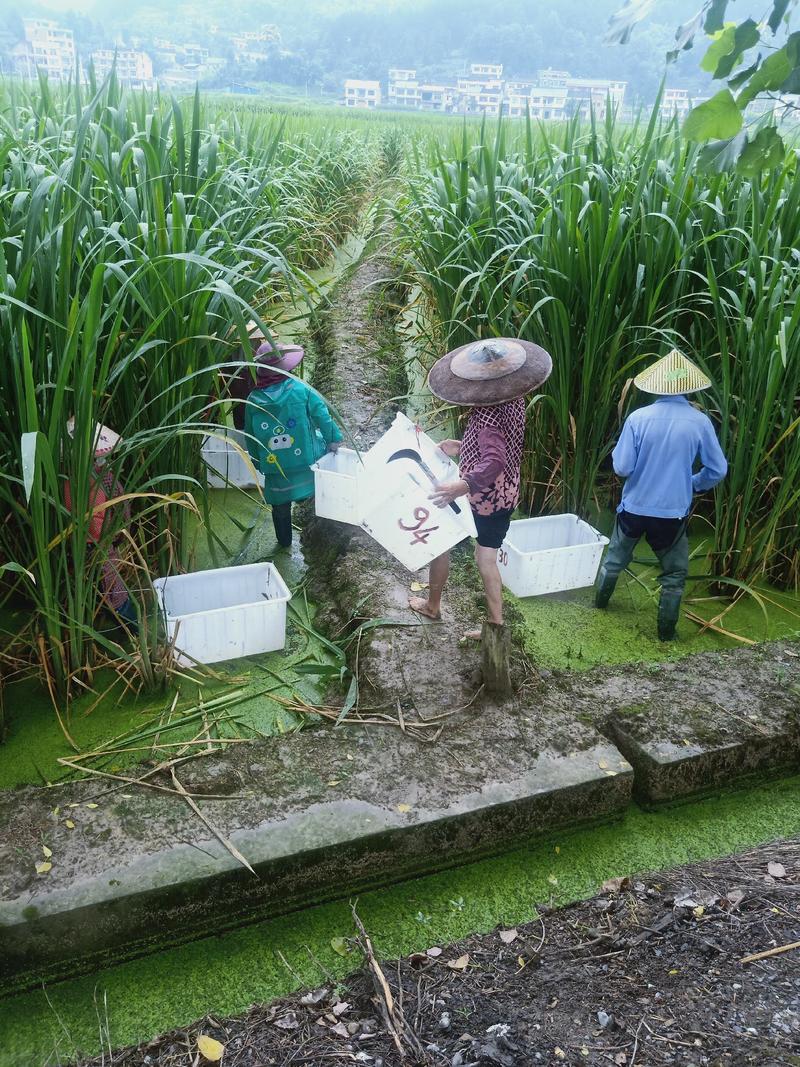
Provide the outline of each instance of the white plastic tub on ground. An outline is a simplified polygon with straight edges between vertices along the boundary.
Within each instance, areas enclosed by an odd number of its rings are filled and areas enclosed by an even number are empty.
[[[248,454],[244,435],[241,431],[231,428],[224,432],[220,430],[204,438],[202,446],[202,455],[208,470],[207,476],[209,486],[213,488],[223,488],[229,485],[245,488],[263,488],[263,477],[255,468]]]
[[[168,639],[175,641],[176,655],[179,663],[190,666],[193,662],[214,663],[281,649],[285,646],[286,623],[286,604],[292,595],[272,563],[248,565],[216,569],[155,579],[153,583],[166,625]]]
[[[535,596],[590,586],[595,582],[604,547],[609,541],[590,525],[573,514],[559,515],[513,521],[498,555],[498,562],[503,584],[519,597]]]
[[[315,486],[315,512],[317,516],[345,523],[356,525],[360,525],[362,512],[360,501],[364,495],[363,488],[365,481],[365,468],[357,452],[351,449],[340,447],[337,452],[328,452],[313,466]]]

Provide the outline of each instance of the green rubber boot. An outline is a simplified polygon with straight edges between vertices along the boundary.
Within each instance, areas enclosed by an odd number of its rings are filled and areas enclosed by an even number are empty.
[[[680,613],[681,594],[669,592],[662,590],[659,602],[657,618],[658,637],[660,641],[665,642],[674,640],[676,636],[676,628]]]
[[[617,584],[620,573],[629,565],[638,540],[625,536],[621,531],[617,520],[614,527],[605,557],[599,570],[595,584],[595,607],[599,609],[606,609]]]

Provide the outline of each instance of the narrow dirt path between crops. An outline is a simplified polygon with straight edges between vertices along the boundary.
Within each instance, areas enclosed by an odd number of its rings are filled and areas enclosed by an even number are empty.
[[[785,950],[747,964],[742,959],[796,942],[800,928],[800,838],[723,859],[607,883],[597,897],[551,913],[542,907],[539,920],[512,930],[498,930],[391,962],[368,959],[343,982],[297,994],[228,1019],[206,1017],[193,1025],[82,1067],[195,1067],[198,1035],[209,1035],[224,1045],[226,1067],[263,1067],[267,1065],[325,1067],[340,1063],[359,1063],[376,1067],[532,1067],[663,1067],[783,1067],[800,1064],[800,949]],[[363,954],[366,942],[354,929],[353,952]]]
[[[427,581],[427,569],[412,575],[361,530],[311,520],[305,534],[304,549],[312,569],[311,590],[321,609],[318,618],[330,633],[340,632],[355,617],[392,619],[401,625],[374,633],[359,649],[358,664],[363,694],[371,693],[379,700],[401,701],[424,712],[462,707],[474,698],[479,682],[479,648],[461,641],[464,631],[480,624],[482,599],[468,544],[455,550],[453,576],[445,602],[442,623],[428,624],[407,608],[412,581]],[[314,384],[326,395],[332,397],[358,449],[368,449],[389,426],[398,410],[402,410],[408,385],[394,319],[403,302],[398,286],[398,269],[392,258],[389,226],[378,219],[365,256],[333,292],[329,305],[317,318],[313,339],[317,349]]]

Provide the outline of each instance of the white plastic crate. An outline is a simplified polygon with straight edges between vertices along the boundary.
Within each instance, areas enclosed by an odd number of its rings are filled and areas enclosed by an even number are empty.
[[[361,521],[361,499],[368,501],[369,497],[364,491],[366,480],[366,471],[363,463],[357,452],[351,449],[340,447],[337,452],[328,452],[313,466],[315,486],[315,512],[317,516],[358,526]]]
[[[590,525],[573,514],[559,515],[513,521],[498,554],[498,562],[503,584],[519,597],[535,596],[589,586],[594,583],[600,564],[604,547],[609,541]]]
[[[202,455],[208,470],[208,485],[213,488],[223,488],[229,485],[245,488],[263,488],[264,482],[263,476],[255,467],[247,452],[246,441],[243,432],[230,427],[226,432],[218,431],[204,438],[202,446]]]
[[[156,579],[153,583],[164,618],[169,640],[175,639],[176,654],[179,664],[190,665],[194,662],[213,663],[282,649],[285,645],[286,605],[292,594],[271,562],[202,571]]]

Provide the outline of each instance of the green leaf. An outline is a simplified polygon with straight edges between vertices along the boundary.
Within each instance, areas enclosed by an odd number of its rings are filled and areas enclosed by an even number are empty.
[[[33,574],[28,570],[16,562],[7,562],[9,563],[0,564],[0,573],[7,572],[22,574],[28,577],[28,578],[35,586],[36,580]]]
[[[740,155],[737,164],[738,171],[747,176],[756,176],[764,170],[776,167],[783,163],[785,156],[785,147],[781,137],[773,125],[762,128],[745,146]]]
[[[331,940],[330,944],[334,951],[343,956],[347,956],[350,950],[346,940],[342,937],[336,937]]]
[[[709,100],[698,105],[691,110],[684,123],[683,133],[686,138],[697,141],[724,140],[734,137],[742,129],[743,117],[736,101],[728,89],[724,89]]]
[[[705,172],[721,173],[731,171],[735,168],[740,154],[745,144],[745,134],[741,132],[733,138],[713,141],[702,148],[698,155],[698,167]]]
[[[731,53],[734,47],[736,31],[735,23],[728,23],[721,32],[717,33],[701,62],[701,68],[708,73],[714,74],[722,58]]]
[[[739,72],[732,78],[728,79],[728,85],[731,90],[739,89],[756,71],[759,67],[761,60],[760,53],[755,63]]]
[[[736,28],[734,40],[734,46],[730,54],[722,57],[714,73],[715,78],[726,78],[741,61],[743,54],[756,45],[760,39],[760,32],[754,20],[748,19]]]
[[[23,480],[26,502],[30,500],[35,477],[36,465],[36,451],[38,431],[31,431],[21,434],[21,453]]]
[[[349,713],[357,702],[359,692],[357,675],[353,673],[345,701],[337,719],[335,725],[337,726],[343,723]]]
[[[773,34],[775,34],[785,16],[791,0],[774,0],[772,10],[768,20],[768,25]]]
[[[705,19],[704,28],[705,32],[710,36],[724,28],[724,18],[726,10],[728,4],[728,0],[712,0],[707,10]]]
[[[766,58],[737,99],[737,104],[742,110],[762,92],[779,89],[793,72],[794,65],[789,53],[790,38],[786,45]]]

